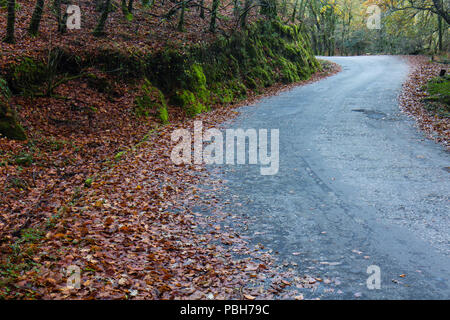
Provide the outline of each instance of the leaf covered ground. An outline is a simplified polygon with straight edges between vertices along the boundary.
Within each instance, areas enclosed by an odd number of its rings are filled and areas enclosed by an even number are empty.
[[[154,118],[138,119],[130,110],[136,94],[134,87],[125,82],[116,82],[109,92],[100,92],[85,79],[76,79],[59,86],[52,97],[15,96],[13,102],[29,136],[28,142],[18,142],[0,138],[0,183],[2,190],[0,201],[0,294],[2,298],[41,299],[170,299],[273,298],[281,293],[292,298],[301,296],[286,290],[294,284],[284,279],[269,251],[258,248],[248,248],[246,242],[233,230],[222,230],[220,223],[191,208],[199,200],[196,184],[208,178],[201,175],[201,168],[173,165],[169,157],[171,149],[170,132],[179,127],[189,127],[193,121],[176,108],[170,109],[171,125],[161,126]],[[231,106],[212,106],[212,111],[197,117],[212,127],[236,114]],[[67,281],[71,265],[81,268],[81,289],[68,289]],[[335,65],[325,64],[324,72],[314,75],[311,82],[338,70]],[[313,287],[318,281],[308,278],[298,278],[297,287]],[[282,89],[287,89],[299,83],[286,86],[276,85],[265,90],[265,94],[273,94]],[[108,80],[108,75],[92,69],[91,71]],[[249,101],[258,95],[254,92],[248,91]]]
[[[409,56],[405,58],[410,63],[411,71],[408,79],[403,86],[403,91],[400,97],[400,103],[403,110],[414,118],[419,128],[425,132],[427,136],[442,144],[450,149],[450,118],[448,112],[437,112],[440,110],[449,110],[449,105],[444,103],[443,101],[431,102],[429,98],[433,95],[429,88],[428,83],[433,80],[439,77],[441,70],[445,70],[448,76],[450,69],[449,65],[437,62],[432,62],[428,56]],[[448,88],[446,95],[449,96]],[[431,107],[436,103],[438,106]]]

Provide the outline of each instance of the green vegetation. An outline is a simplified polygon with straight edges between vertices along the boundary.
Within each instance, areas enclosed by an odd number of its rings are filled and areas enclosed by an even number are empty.
[[[441,117],[450,118],[450,76],[448,75],[442,77],[437,77],[430,80],[425,88],[430,96],[425,99],[426,104],[426,108],[431,112],[436,114]]]
[[[311,74],[321,68],[314,56],[307,38],[297,25],[285,25],[278,19],[260,20],[227,38],[220,36],[212,43],[190,46],[182,50],[169,46],[158,52],[141,55],[133,54],[124,54],[114,49],[104,49],[93,52],[89,59],[84,60],[67,52],[62,48],[55,48],[51,66],[28,58],[21,59],[9,72],[8,82],[14,92],[30,95],[34,95],[41,91],[44,84],[50,87],[43,91],[51,95],[54,88],[68,77],[56,82],[58,74],[73,74],[77,77],[87,78],[89,87],[94,88],[100,92],[114,95],[115,89],[111,81],[91,74],[79,74],[83,68],[98,67],[120,79],[144,79],[144,83],[139,90],[139,94],[135,99],[134,113],[139,117],[157,116],[162,123],[169,123],[167,100],[180,107],[190,116],[209,110],[212,104],[229,104],[246,97],[248,89],[258,92],[263,88],[270,86],[277,82],[290,83],[309,78]],[[75,64],[76,70],[70,70]]]
[[[169,119],[166,100],[163,93],[157,88],[153,86],[149,80],[145,79],[143,84],[141,88],[141,94],[135,100],[135,112],[137,116],[142,117],[147,117],[153,112],[157,111],[157,114],[162,123],[168,123]]]
[[[120,65],[124,71],[120,76],[125,77],[145,76],[168,97],[172,103],[181,107],[191,116],[208,110],[210,105],[216,103],[229,103],[244,98],[248,89],[257,90],[271,85],[277,82],[289,83],[307,79],[320,67],[311,50],[308,41],[298,27],[294,25],[286,25],[277,20],[269,21],[261,20],[229,38],[220,37],[213,43],[206,45],[200,45],[192,47],[182,53],[172,48],[168,48],[156,54],[140,59],[133,57],[123,57],[117,53],[103,52],[97,56],[98,60],[103,62],[106,70],[117,69]],[[141,111],[148,109],[145,105],[145,99],[140,98],[137,102]]]
[[[8,79],[7,79],[11,89],[14,92],[22,93],[28,95],[32,95],[36,93],[39,89],[41,85],[45,82],[48,77],[48,74],[44,64],[39,61],[35,61],[28,57],[21,59],[17,64],[12,66],[12,70],[8,71]]]

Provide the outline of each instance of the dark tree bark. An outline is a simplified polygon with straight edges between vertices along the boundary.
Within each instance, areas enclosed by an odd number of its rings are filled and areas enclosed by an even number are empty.
[[[438,16],[438,29],[439,27],[438,34],[438,48],[439,52],[442,52],[443,48],[443,20],[441,16]]]
[[[436,8],[436,13],[441,17],[448,23],[446,24],[450,24],[450,13],[448,10],[447,12],[448,6],[448,2],[447,4],[447,8],[445,8],[442,0],[433,0],[434,7]]]
[[[4,38],[4,42],[9,43],[15,43],[14,29],[15,23],[15,0],[8,0],[7,7],[8,11],[7,18],[7,22],[6,37]]]
[[[216,25],[217,13],[220,2],[220,0],[213,0],[211,14],[210,26],[209,30],[214,33],[216,30]]]
[[[246,27],[247,23],[247,18],[251,5],[252,0],[245,0],[243,11],[241,17],[241,27],[244,28]]]
[[[127,4],[126,0],[122,0],[121,3],[122,12],[125,17],[127,17],[129,13]]]
[[[180,16],[177,28],[178,31],[183,32],[184,30],[184,25],[185,7],[185,1],[183,0],[182,3],[181,9]]]
[[[42,15],[45,3],[45,0],[36,0],[36,5],[34,10],[29,28],[29,34],[33,36],[35,36],[38,34],[40,22],[42,18]]]
[[[295,22],[295,20],[297,12],[297,8],[299,0],[296,0],[295,4],[294,5],[293,14],[292,12],[291,22]]]
[[[132,13],[133,11],[133,0],[129,0],[128,5],[128,9],[129,13]]]
[[[204,5],[204,0],[201,0],[200,3],[200,18],[204,19],[205,18]]]
[[[104,29],[108,15],[110,10],[111,0],[105,0],[103,11],[98,24],[93,32],[94,35],[96,36],[100,36],[104,35]]]
[[[61,13],[61,1],[63,0],[54,0],[53,6],[54,8],[54,12],[57,19],[57,31],[61,33],[64,33],[66,30],[66,26],[64,22],[64,19]]]

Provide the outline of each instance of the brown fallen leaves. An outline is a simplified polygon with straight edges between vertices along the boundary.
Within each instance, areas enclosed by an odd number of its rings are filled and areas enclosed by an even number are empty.
[[[117,84],[122,95],[111,101],[103,95],[82,85],[84,80],[80,79],[61,86],[56,93],[75,99],[70,88],[78,87],[77,96],[98,111],[89,118],[82,112],[67,109],[67,104],[55,98],[15,98],[14,103],[23,105],[20,114],[30,134],[30,141],[22,143],[0,139],[1,151],[0,181],[2,188],[0,199],[0,248],[1,282],[0,293],[3,298],[60,299],[180,299],[273,298],[291,285],[276,268],[268,250],[251,250],[235,231],[221,227],[219,221],[193,209],[192,204],[199,203],[199,191],[196,186],[205,179],[201,167],[173,165],[170,159],[171,144],[170,135],[175,128],[192,126],[193,119],[187,120],[179,110],[171,110],[171,125],[158,128],[155,121],[137,121],[125,106],[132,105],[133,96],[127,84]],[[205,126],[214,126],[237,114],[231,107],[216,106],[212,112],[198,116],[195,120],[202,120]],[[80,289],[71,289],[67,285],[71,265],[81,269]],[[31,163],[19,165],[14,163],[15,155],[25,152],[33,157]],[[140,142],[146,132],[151,132],[146,140],[133,150],[128,147]],[[334,69],[314,76],[311,82],[329,74]],[[270,93],[289,88],[285,86],[270,87]],[[300,281],[296,287],[306,287],[312,283]],[[130,150],[117,157],[117,152]],[[236,255],[246,256],[237,260]],[[84,107],[75,105],[75,110]]]
[[[426,110],[422,101],[428,94],[424,88],[428,81],[433,78],[438,76],[442,68],[449,72],[450,68],[446,65],[434,62],[430,62],[430,58],[425,56],[406,56],[405,58],[409,62],[411,69],[410,75],[403,87],[403,91],[399,98],[400,104],[403,111],[414,117],[420,129],[424,131],[428,137],[443,144],[446,148],[450,148],[450,118],[442,118]]]

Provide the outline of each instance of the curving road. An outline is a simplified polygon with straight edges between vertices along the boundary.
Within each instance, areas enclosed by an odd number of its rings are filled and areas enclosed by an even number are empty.
[[[414,127],[414,123],[399,111],[397,96],[408,73],[408,67],[400,58],[389,56],[370,56],[366,57],[326,57],[342,66],[342,72],[327,79],[264,99],[255,105],[241,108],[241,116],[225,126],[240,128],[280,128],[280,170],[275,176],[260,176],[259,166],[222,166],[217,177],[225,180],[226,192],[222,195],[224,204],[233,199],[227,206],[235,214],[249,220],[247,234],[253,244],[260,243],[278,252],[280,261],[294,262],[299,273],[332,280],[312,293],[306,291],[305,298],[343,299],[359,297],[363,299],[450,299],[449,219],[450,207],[450,157],[443,147],[427,139]],[[381,289],[369,290],[366,285],[368,265],[378,265],[381,271]]]

